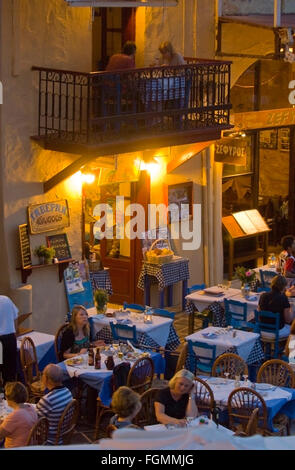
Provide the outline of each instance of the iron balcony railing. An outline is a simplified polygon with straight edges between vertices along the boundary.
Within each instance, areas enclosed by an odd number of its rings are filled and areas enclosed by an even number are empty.
[[[188,59],[188,65],[165,67],[157,67],[108,72],[83,73],[38,67],[32,67],[39,72],[39,108],[38,135],[47,139],[93,145],[148,136],[202,129],[222,129],[230,127],[230,62]]]

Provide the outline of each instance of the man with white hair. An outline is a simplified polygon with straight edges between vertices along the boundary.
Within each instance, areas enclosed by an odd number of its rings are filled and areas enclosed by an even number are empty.
[[[36,406],[36,408],[39,417],[46,417],[49,422],[49,431],[47,444],[54,445],[56,437],[59,420],[64,410],[73,397],[69,389],[62,384],[63,372],[59,366],[54,364],[49,364],[44,369],[42,377],[43,386],[49,390],[49,393],[40,399]]]

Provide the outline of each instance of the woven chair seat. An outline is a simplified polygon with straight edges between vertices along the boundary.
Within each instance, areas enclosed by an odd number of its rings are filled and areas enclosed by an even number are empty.
[[[36,381],[31,383],[30,386],[31,391],[35,394],[40,393],[42,396],[44,393],[44,387],[43,387],[41,379],[40,379]]]

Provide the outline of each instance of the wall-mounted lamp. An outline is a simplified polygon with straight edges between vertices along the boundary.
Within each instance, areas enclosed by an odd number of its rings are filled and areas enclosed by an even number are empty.
[[[157,161],[158,156],[154,156],[148,155],[149,156],[144,156],[141,162],[140,170],[142,171],[147,170],[150,175],[152,178],[157,176],[159,174],[160,170],[160,164],[158,160]]]

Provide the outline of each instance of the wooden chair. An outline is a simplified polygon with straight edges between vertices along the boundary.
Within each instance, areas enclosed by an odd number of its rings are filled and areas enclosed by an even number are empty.
[[[65,359],[61,356],[60,349],[61,339],[65,330],[66,330],[69,325],[69,323],[63,323],[59,328],[56,333],[54,343],[56,357],[58,362],[61,362]]]
[[[267,408],[263,397],[256,391],[245,387],[241,387],[232,391],[228,398],[228,407],[229,425],[230,429],[236,432],[240,430],[236,423],[237,421],[242,428],[242,432],[246,432],[247,426],[255,409],[258,408],[257,419],[258,424],[260,423],[259,427],[263,435],[268,434],[267,427]]]
[[[244,432],[242,431],[238,431],[234,434],[235,436],[244,437],[249,437],[255,435],[257,432],[258,420],[259,408],[255,408],[252,413],[249,420],[245,430]]]
[[[155,308],[152,309],[153,315],[158,316],[166,317],[174,320],[175,314],[174,312],[171,312],[165,309]]]
[[[248,322],[247,321],[247,302],[242,302],[230,299],[224,299],[225,312],[226,318],[226,324],[234,327],[240,329],[249,329],[249,328],[253,329],[254,325]]]
[[[37,358],[36,349],[34,343],[30,337],[24,337],[21,343],[20,348],[20,360],[25,382],[29,392],[29,401],[37,402],[44,394],[44,389],[41,380],[41,374],[38,367],[38,362]]]
[[[108,437],[107,430],[110,420],[115,414],[111,409],[111,408],[106,406],[102,403],[100,398],[98,396],[97,401],[97,405],[96,418],[94,434],[94,440],[96,440],[100,438],[103,438]]]
[[[260,272],[260,276],[262,288],[265,291],[269,291],[271,287],[271,282],[273,278],[277,275],[277,273],[273,271],[269,271],[260,269],[259,272]]]
[[[27,441],[26,446],[46,445],[47,440],[48,436],[49,424],[47,418],[43,417],[39,419],[38,420],[31,430]]]
[[[165,351],[164,349],[164,355],[166,352],[167,356],[165,357],[170,358],[177,357],[177,361],[174,373],[175,373],[184,368],[185,368],[185,366],[188,354],[188,344],[189,343],[185,342],[180,352],[170,351]],[[153,382],[153,386],[156,387],[161,387],[159,388],[167,387],[168,385],[169,380],[164,379],[162,378],[156,377]],[[161,376],[163,375],[162,373]]]
[[[200,378],[196,377],[195,380],[195,386],[196,392],[195,399],[199,412],[204,413],[208,415],[211,413],[214,407],[214,395],[212,390],[208,384]]]
[[[69,402],[61,416],[59,421],[56,438],[55,445],[61,444],[66,445],[70,444],[71,439],[78,419],[79,408],[77,400],[74,399]]]
[[[112,435],[114,431],[118,429],[115,425],[112,424],[108,424],[107,428],[106,429],[106,433],[108,438],[112,438]]]
[[[268,311],[261,311],[255,310],[255,331],[261,334],[261,341],[264,347],[264,354],[267,359],[278,358],[279,354],[283,352],[287,338],[288,337],[279,337],[279,321],[280,317],[279,313],[275,313]],[[265,322],[270,320],[270,324]],[[269,333],[271,335],[269,338]]]
[[[128,304],[125,300],[123,303],[123,308],[125,309],[129,309],[136,310],[142,312],[146,311],[145,310],[145,307],[139,304]]]
[[[281,360],[277,359],[273,359],[266,362],[261,366],[257,374],[256,383],[266,383],[274,385],[281,387],[295,388],[295,375],[291,366],[287,363]]]
[[[141,399],[142,407],[137,415],[134,420],[135,424],[141,427],[157,424],[158,422],[156,418],[154,406],[154,402],[157,394],[162,388],[151,388],[146,391],[141,395]]]
[[[175,373],[184,368],[185,368],[185,366],[188,354],[188,343],[186,342],[184,343],[179,355],[176,366]]]
[[[141,394],[150,388],[151,388],[153,380],[154,372],[154,364],[151,358],[145,357],[137,360],[133,365],[129,372],[127,379],[127,387],[131,388],[138,393]]]
[[[196,371],[206,372],[211,374],[212,367],[214,362],[216,358],[216,345],[210,345],[199,341],[195,341],[189,340],[188,343],[189,368],[189,370],[196,375]]]
[[[194,322],[195,318],[196,318],[202,321],[202,329],[207,328],[209,325],[209,315],[203,312],[199,312],[195,311],[194,313],[193,320],[193,332],[194,330]],[[192,294],[190,293],[196,292],[202,290],[206,288],[206,285],[204,284],[196,284],[189,287],[187,289],[187,295]]]
[[[244,375],[248,375],[248,368],[246,363],[241,357],[236,354],[230,353],[225,353],[218,357],[215,361],[212,368],[212,377],[227,377],[223,374],[226,372],[229,373],[228,379],[235,379],[236,376]]]
[[[116,341],[124,341],[126,342],[128,340],[134,344],[137,344],[137,336],[136,327],[135,325],[131,326],[126,325],[117,323],[110,322],[110,326],[113,338]]]

